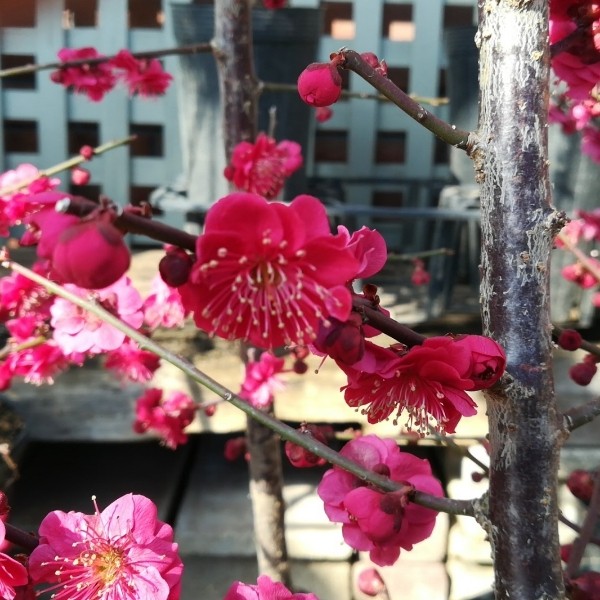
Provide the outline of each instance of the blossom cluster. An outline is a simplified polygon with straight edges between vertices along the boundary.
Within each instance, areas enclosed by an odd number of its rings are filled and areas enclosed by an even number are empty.
[[[582,152],[590,156],[596,162],[600,162],[600,129],[597,124],[600,114],[600,35],[600,18],[597,2],[590,0],[551,0],[550,5],[550,40],[554,48],[559,50],[553,52],[551,65],[555,74],[562,84],[558,89],[565,89],[555,100],[550,112],[550,121],[560,123],[565,133],[581,132],[582,140]]]
[[[58,53],[58,57],[62,63],[76,62],[76,64],[67,64],[51,74],[52,81],[62,85],[66,88],[72,88],[76,93],[85,94],[91,101],[98,102],[120,82],[126,86],[130,95],[139,95],[149,97],[158,96],[165,93],[172,80],[172,76],[164,70],[160,62],[156,58],[140,59],[135,57],[126,49],[121,50],[113,57],[109,59],[92,47],[62,48]],[[87,60],[91,62],[81,62]]]

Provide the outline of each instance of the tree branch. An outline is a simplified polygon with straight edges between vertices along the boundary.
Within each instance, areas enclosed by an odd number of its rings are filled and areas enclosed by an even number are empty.
[[[600,398],[595,398],[583,404],[571,408],[563,413],[564,424],[567,431],[571,432],[580,427],[594,420],[598,416],[600,415]]]
[[[42,286],[50,292],[67,300],[96,316],[125,334],[140,345],[176,367],[192,379],[235,406],[251,417],[277,433],[284,439],[288,440],[323,458],[329,462],[351,473],[360,479],[368,482],[384,491],[396,491],[402,488],[403,484],[373,472],[346,458],[319,441],[296,430],[250,404],[198,369],[188,361],[165,348],[126,324],[105,310],[99,305],[74,295],[62,287],[27,268],[8,259],[3,259],[2,266],[24,276]],[[434,510],[451,514],[474,516],[473,501],[442,498],[417,491],[414,495],[414,503]]]
[[[342,50],[336,55],[341,57],[340,66],[355,72],[412,118],[445,142],[468,152],[475,144],[476,138],[475,133],[460,129],[442,120],[427,110],[393,83],[389,78],[379,73],[356,52],[351,50]]]

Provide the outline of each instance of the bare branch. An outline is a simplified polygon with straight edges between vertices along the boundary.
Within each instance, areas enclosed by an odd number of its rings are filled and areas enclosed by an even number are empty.
[[[600,398],[595,398],[584,404],[573,407],[563,413],[564,424],[567,431],[571,432],[580,427],[594,420],[598,416],[600,415]]]

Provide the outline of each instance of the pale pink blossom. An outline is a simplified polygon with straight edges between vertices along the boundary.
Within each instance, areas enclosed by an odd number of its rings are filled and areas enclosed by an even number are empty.
[[[235,185],[238,190],[257,194],[269,199],[275,198],[283,188],[285,182],[302,164],[301,146],[296,142],[285,140],[278,143],[272,138],[263,133],[259,133],[254,143],[244,141],[237,144],[233,150],[231,162],[225,169],[224,176]]]
[[[178,446],[187,442],[187,436],[183,430],[192,422],[198,406],[191,397],[180,392],[171,392],[164,396],[162,389],[150,388],[136,400],[136,416],[132,429],[137,433],[143,433],[150,431],[157,433],[167,447],[174,449]]]
[[[287,589],[282,583],[273,581],[266,575],[262,575],[258,577],[256,585],[247,584],[239,581],[234,582],[228,590],[223,600],[319,600],[313,593],[294,593]]]
[[[265,408],[272,404],[274,397],[274,393],[281,390],[285,387],[283,382],[276,375],[284,371],[284,358],[274,356],[268,352],[263,352],[258,361],[249,361],[246,363],[245,376],[239,396],[244,399],[257,408]]]
[[[126,338],[125,334],[102,320],[98,317],[62,298],[56,298],[50,309],[54,340],[67,356],[76,353],[98,354],[117,349],[123,344]],[[128,277],[123,277],[109,287],[91,292],[66,283],[65,288],[78,296],[91,299],[135,329],[139,328],[143,322],[142,299]]]
[[[581,148],[583,153],[587,155],[596,163],[600,163],[600,130],[595,126],[588,126],[583,131]]]
[[[143,306],[145,323],[152,331],[158,327],[173,328],[183,326],[185,320],[186,312],[183,306],[180,295],[177,289],[166,284],[161,276],[157,275],[153,279],[151,283],[151,292],[144,302]]]
[[[53,511],[45,517],[39,528],[40,544],[32,553],[29,560],[30,575],[35,583],[48,583],[54,600],[151,600],[175,600],[179,599],[183,564],[177,552],[177,544],[173,542],[172,527],[158,519],[156,506],[147,497],[127,493],[100,512],[96,505],[95,515],[88,515],[78,512]]]
[[[429,537],[433,530],[437,513],[410,502],[407,497],[414,489],[436,496],[443,496],[441,483],[433,477],[429,462],[402,451],[393,439],[382,439],[374,435],[368,435],[349,441],[341,451],[341,455],[370,470],[403,484],[403,488],[396,492],[383,492],[371,487],[364,481],[337,466],[326,472],[316,492],[324,502],[325,511],[330,521],[343,523],[342,534],[347,544],[360,551],[368,551],[373,562],[381,566],[391,565],[399,558],[400,549],[411,550],[415,544]]]

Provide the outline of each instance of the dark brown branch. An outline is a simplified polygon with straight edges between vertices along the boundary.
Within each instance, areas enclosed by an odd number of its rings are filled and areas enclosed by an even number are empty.
[[[559,520],[565,525],[577,533],[581,533],[581,527],[568,519],[561,513],[559,515]],[[589,543],[593,544],[600,547],[600,538],[594,537],[589,538]]]
[[[563,413],[563,417],[565,425],[565,429],[570,432],[594,420],[598,416],[600,415],[600,398],[596,398],[589,401],[584,404],[573,407]]]
[[[363,317],[365,322],[396,340],[409,347],[422,344],[426,337],[399,323],[390,317],[366,304],[362,298],[356,298],[353,300],[354,306]]]
[[[4,523],[6,530],[6,540],[18,546],[27,552],[31,552],[39,545],[39,541],[37,537],[29,533],[25,532],[9,523]]]
[[[469,150],[474,143],[474,133],[463,130],[442,120],[427,110],[398,87],[388,78],[378,72],[356,52],[351,50],[341,50],[338,54],[341,58],[340,66],[355,72],[412,118],[445,142],[463,150]]]

